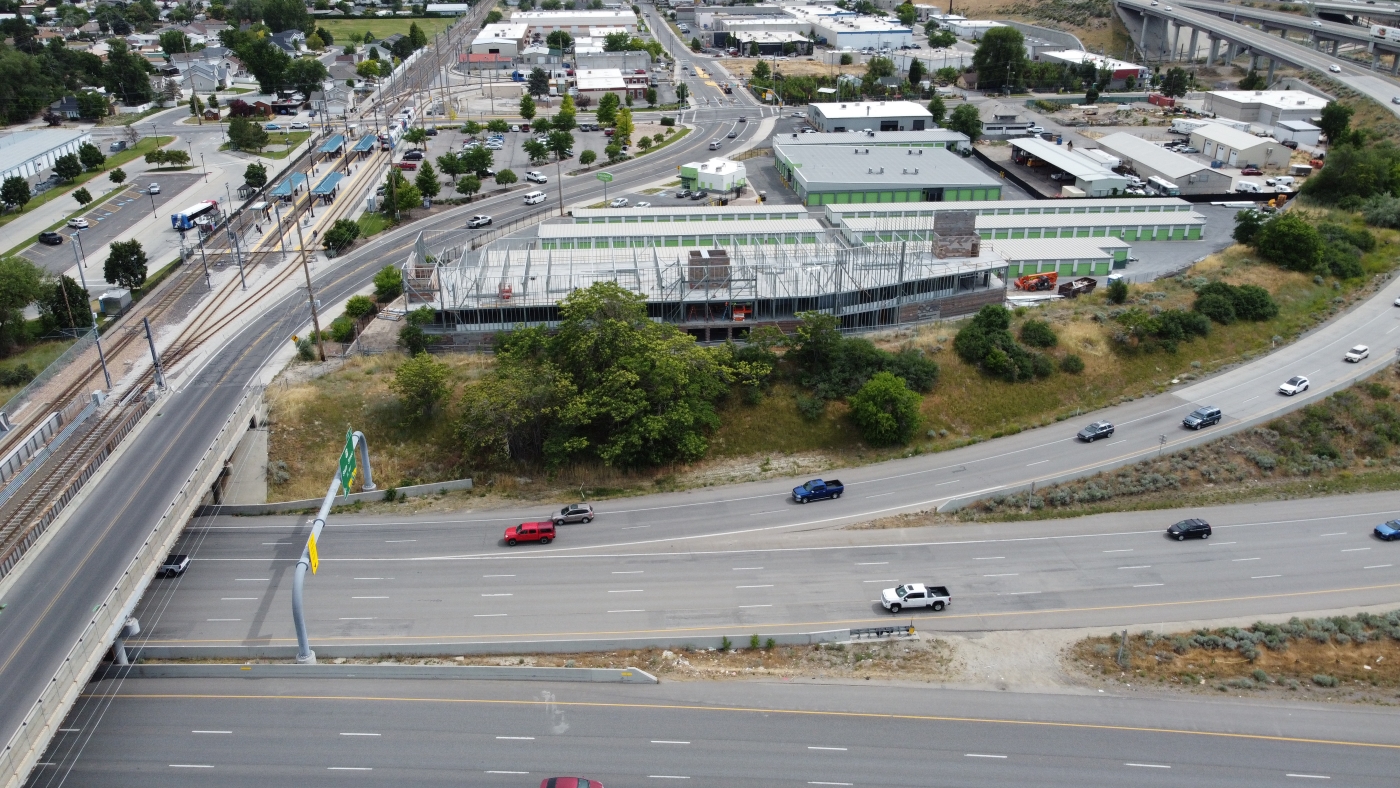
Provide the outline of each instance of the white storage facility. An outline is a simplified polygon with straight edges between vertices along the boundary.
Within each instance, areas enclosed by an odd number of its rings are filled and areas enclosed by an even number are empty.
[[[910,101],[870,101],[864,102],[816,103],[809,105],[811,123],[821,132],[841,132],[853,130],[892,131],[921,131],[933,127],[932,116],[926,106]]]

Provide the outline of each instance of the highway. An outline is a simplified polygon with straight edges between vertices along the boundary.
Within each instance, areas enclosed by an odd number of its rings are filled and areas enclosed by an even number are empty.
[[[601,780],[609,788],[636,786],[1037,786],[1204,785],[1271,786],[1324,782],[1329,785],[1392,786],[1400,742],[1389,710],[1273,702],[1139,696],[992,693],[866,684],[816,684],[795,676],[788,682],[668,682],[656,686],[376,680],[129,680],[94,683],[29,786],[261,786],[273,781],[313,786],[406,785],[532,786],[553,775],[578,775]]]

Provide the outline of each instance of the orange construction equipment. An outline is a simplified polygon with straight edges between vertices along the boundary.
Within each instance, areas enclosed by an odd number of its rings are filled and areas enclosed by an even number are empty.
[[[1015,288],[1019,290],[1032,291],[1043,291],[1054,290],[1057,284],[1058,274],[1054,272],[1031,274],[1019,277],[1013,281]]]

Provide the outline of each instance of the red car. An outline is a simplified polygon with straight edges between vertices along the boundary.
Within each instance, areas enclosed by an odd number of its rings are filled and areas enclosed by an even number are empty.
[[[555,527],[552,521],[522,523],[517,526],[507,528],[504,533],[505,542],[509,546],[514,546],[519,542],[538,542],[542,544],[547,544],[552,541],[555,535]],[[559,778],[563,779],[574,779],[572,778]]]
[[[408,160],[410,161],[401,161],[395,164],[398,169],[410,171],[417,170],[418,166],[416,161]]]
[[[556,777],[543,780],[541,784],[541,788],[605,788],[600,782],[583,778],[567,777]]]
[[[615,132],[615,128],[608,128],[604,130],[605,136],[609,137],[613,136]]]
[[[1255,167],[1246,167],[1241,170],[1241,175],[1248,176],[1257,176],[1263,174],[1261,170]]]

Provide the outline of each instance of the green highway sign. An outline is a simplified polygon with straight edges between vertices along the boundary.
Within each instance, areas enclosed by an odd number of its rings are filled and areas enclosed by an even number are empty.
[[[351,491],[351,487],[356,471],[356,460],[354,450],[353,430],[347,429],[346,441],[338,464],[338,473],[341,481],[344,494],[348,495]]]
[[[596,177],[600,181],[605,182],[610,182],[614,180],[613,175],[609,173],[605,172],[599,172]]]

